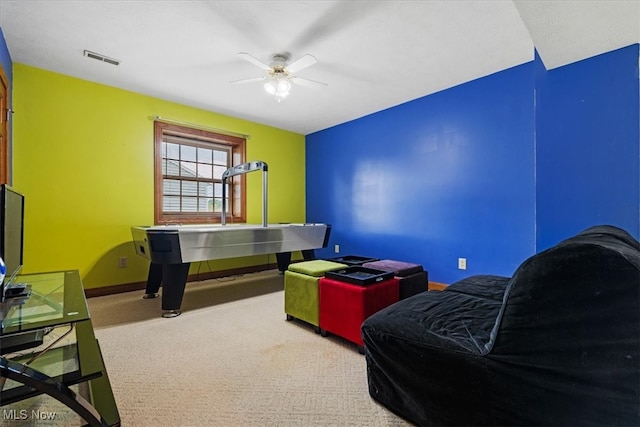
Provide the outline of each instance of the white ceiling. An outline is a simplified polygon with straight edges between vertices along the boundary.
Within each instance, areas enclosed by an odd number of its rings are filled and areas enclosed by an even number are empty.
[[[533,60],[535,46],[548,70],[640,41],[640,0],[454,1],[310,1],[72,0],[0,0],[0,23],[13,61],[100,83],[305,134],[320,130]],[[290,96],[279,104],[263,90],[260,83],[237,85],[229,81],[263,75],[260,69],[236,56],[238,52],[247,52],[268,64],[273,54],[285,52],[294,60],[309,52],[319,61],[297,75],[329,84],[319,91],[296,85]],[[85,49],[122,61],[117,67],[82,56]]]

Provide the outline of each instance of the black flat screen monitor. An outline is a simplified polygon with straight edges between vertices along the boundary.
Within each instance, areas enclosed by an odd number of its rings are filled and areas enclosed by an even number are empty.
[[[2,280],[0,297],[5,298],[6,289],[12,285],[16,275],[18,275],[23,265],[24,219],[24,196],[11,188],[11,187],[3,183],[0,187],[0,255],[4,261],[6,268],[6,273],[3,282]]]

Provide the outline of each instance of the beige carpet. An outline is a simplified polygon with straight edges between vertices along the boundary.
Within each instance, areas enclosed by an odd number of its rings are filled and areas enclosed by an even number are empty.
[[[283,309],[283,276],[274,270],[240,277],[188,284],[183,303],[183,315],[172,319],[161,318],[161,299],[143,300],[141,291],[89,299],[89,306],[124,426],[403,426],[408,424],[374,402],[368,394],[365,359],[352,344],[335,337],[323,338],[303,323],[286,321]]]

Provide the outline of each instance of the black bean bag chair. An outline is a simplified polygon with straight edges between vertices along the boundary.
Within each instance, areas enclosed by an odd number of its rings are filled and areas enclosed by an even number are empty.
[[[370,396],[393,412],[418,425],[551,425],[588,426],[640,425],[640,243],[625,231],[612,226],[596,226],[531,257],[519,267],[511,278],[485,275],[466,278],[440,291],[424,292],[383,309],[366,320],[362,326]]]

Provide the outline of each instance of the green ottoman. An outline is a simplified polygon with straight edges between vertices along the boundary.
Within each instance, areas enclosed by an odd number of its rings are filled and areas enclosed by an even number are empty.
[[[301,320],[315,326],[319,332],[319,298],[318,283],[320,278],[323,277],[325,272],[344,268],[348,265],[325,260],[310,260],[291,264],[284,273],[284,307],[287,320],[294,318]]]

